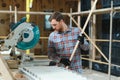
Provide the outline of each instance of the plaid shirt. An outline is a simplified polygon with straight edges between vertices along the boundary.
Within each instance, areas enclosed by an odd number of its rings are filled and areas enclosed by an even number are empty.
[[[78,39],[78,38],[80,31],[79,29],[74,27],[75,28],[71,27],[73,28],[69,28],[67,31],[60,33],[55,31],[50,34],[48,42],[48,57],[53,60],[57,62],[59,62],[60,59],[64,57],[65,58],[69,59],[73,51],[74,47],[75,46]],[[85,43],[83,45],[79,45],[79,46],[76,51],[74,56],[71,62],[71,66],[70,66],[72,70],[74,70],[80,73],[82,72],[82,66],[80,56],[80,48],[84,50],[88,50],[89,48],[88,43],[85,39]]]

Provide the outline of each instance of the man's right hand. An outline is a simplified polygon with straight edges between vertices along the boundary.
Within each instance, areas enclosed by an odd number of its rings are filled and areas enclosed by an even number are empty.
[[[58,62],[65,65],[63,66],[70,66],[71,62],[70,60],[65,58],[61,58],[60,62]]]
[[[63,67],[70,66],[71,62],[69,59],[65,58],[61,58],[59,62],[59,63],[54,62],[56,61],[51,61],[49,62],[49,66],[55,66],[58,65],[56,66]]]

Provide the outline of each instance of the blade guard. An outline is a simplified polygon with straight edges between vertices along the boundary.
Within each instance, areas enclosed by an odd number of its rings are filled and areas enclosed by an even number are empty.
[[[33,28],[34,38],[29,42],[19,41],[16,46],[18,49],[26,50],[29,49],[33,48],[38,42],[40,37],[40,33],[39,28],[37,25],[33,24],[32,23]],[[20,24],[24,22],[26,22],[26,18],[25,17],[23,18],[17,23],[13,26],[12,30],[13,30]]]

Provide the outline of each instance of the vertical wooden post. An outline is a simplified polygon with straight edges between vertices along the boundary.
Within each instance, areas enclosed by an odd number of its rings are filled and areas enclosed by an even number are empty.
[[[94,39],[96,39],[96,16],[97,15],[93,14],[90,21],[90,27],[91,25],[90,29],[91,27],[90,31],[91,29],[90,34],[90,35],[93,40],[93,41],[96,45],[96,43]],[[90,53],[90,59],[91,57],[94,61],[95,60],[96,50],[95,48],[91,43],[90,47],[91,45],[90,49],[91,47],[90,51],[91,55]],[[94,0],[91,0],[91,8],[94,3]],[[90,66],[89,66],[91,70],[92,68],[92,62],[90,62]],[[96,9],[96,5],[95,8],[93,9]]]
[[[72,28],[72,20],[70,16],[70,28],[71,26]],[[70,15],[72,14],[72,8],[70,8]]]
[[[78,0],[78,12],[81,12],[81,0]],[[81,18],[82,17],[78,16],[78,25],[82,26],[81,25]]]
[[[109,63],[108,67],[109,65],[108,70],[108,74],[109,80],[111,80],[111,59],[112,47],[112,32],[113,20],[113,0],[111,0],[111,6],[110,19],[110,35],[109,48]]]

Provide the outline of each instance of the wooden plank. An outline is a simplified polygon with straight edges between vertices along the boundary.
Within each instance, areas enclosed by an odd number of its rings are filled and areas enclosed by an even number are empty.
[[[86,60],[98,63],[108,65],[110,64],[107,62],[103,62],[99,60],[95,60],[87,58],[83,58],[81,59]],[[112,64],[111,65],[111,66],[115,66],[120,68],[120,65]]]
[[[4,80],[15,80],[6,62],[3,58],[1,54],[0,55],[0,73],[1,73]]]
[[[17,14],[27,14],[36,15],[40,15],[51,14],[53,13],[45,12],[40,12],[36,11],[38,12],[34,11],[27,12],[25,11],[17,11]],[[97,9],[93,11],[93,14],[101,14],[110,13],[111,12],[111,8],[106,8],[102,9]],[[84,11],[80,12],[74,12],[72,13],[73,17],[74,15],[78,15],[82,16],[87,15],[91,12],[89,11]],[[7,13],[5,14],[10,14],[10,13],[14,14],[15,11],[4,10],[0,10],[1,15],[2,14]],[[114,7],[113,12],[120,12],[120,7]],[[61,13],[64,15],[68,15],[68,13]]]
[[[101,9],[97,9],[93,11],[93,14],[101,14],[110,13],[112,9],[110,8],[105,8]],[[90,10],[86,11],[78,12],[74,12],[72,13],[73,17],[74,15],[78,15],[82,16],[87,15],[90,13]],[[114,7],[113,12],[120,12],[120,7]]]

